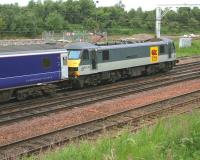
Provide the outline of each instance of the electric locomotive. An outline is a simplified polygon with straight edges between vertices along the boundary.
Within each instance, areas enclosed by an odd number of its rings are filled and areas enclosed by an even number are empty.
[[[162,71],[166,71],[171,70],[176,63],[176,58],[175,47],[173,41],[169,39],[161,39],[157,41],[151,41],[140,43],[126,43],[108,44],[100,45],[83,42],[71,43],[65,47],[68,51],[69,55],[68,58],[69,76],[72,83],[75,88],[81,88],[87,85],[96,85],[104,81],[109,81],[114,82],[120,79],[139,76],[145,74],[149,75],[155,73]]]

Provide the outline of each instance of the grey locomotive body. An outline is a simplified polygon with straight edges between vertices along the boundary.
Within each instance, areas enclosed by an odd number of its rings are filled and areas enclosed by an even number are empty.
[[[175,64],[176,60],[176,56],[175,49],[173,41],[166,39],[162,39],[162,40],[154,42],[135,43],[129,44],[122,44],[124,43],[113,45],[96,45],[88,43],[80,42],[71,44],[65,47],[69,53],[68,61],[69,73],[69,78],[70,76],[75,87],[76,86],[82,87],[85,85],[95,85],[104,81],[115,81],[123,78],[139,76],[145,74],[151,74],[162,71],[167,71],[173,68]]]

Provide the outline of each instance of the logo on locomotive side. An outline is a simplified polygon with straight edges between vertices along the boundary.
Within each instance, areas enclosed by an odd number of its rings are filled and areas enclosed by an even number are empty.
[[[150,58],[152,63],[155,63],[159,61],[159,52],[158,47],[150,47]]]

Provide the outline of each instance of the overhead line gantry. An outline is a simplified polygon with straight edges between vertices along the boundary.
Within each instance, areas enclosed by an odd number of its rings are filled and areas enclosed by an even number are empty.
[[[162,19],[170,10],[182,7],[190,7],[188,8],[196,7],[200,7],[200,4],[161,4],[157,6],[156,11],[156,38],[160,38],[161,25],[161,21]],[[165,9],[163,12],[162,9]]]

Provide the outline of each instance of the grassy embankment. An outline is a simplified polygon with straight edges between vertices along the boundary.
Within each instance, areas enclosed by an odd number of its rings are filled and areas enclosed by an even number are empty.
[[[192,46],[187,48],[179,48],[178,45],[178,41],[175,41],[175,42],[177,57],[190,56],[196,55],[200,55],[200,40],[193,40],[192,42]]]
[[[33,160],[37,159],[44,160],[187,160],[200,160],[200,112],[194,113],[169,119],[170,120],[163,120],[153,127],[149,128],[145,128],[137,133],[133,134],[127,130],[128,131],[124,131],[122,135],[114,139],[108,136],[98,140],[94,142],[81,141],[79,145],[75,144],[72,144],[65,148],[60,150],[35,157],[28,158],[28,160]]]

